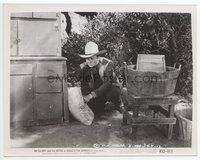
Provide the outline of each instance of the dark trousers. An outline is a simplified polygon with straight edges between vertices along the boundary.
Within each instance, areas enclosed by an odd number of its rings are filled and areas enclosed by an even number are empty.
[[[105,105],[106,102],[109,101],[113,103],[115,105],[116,109],[120,109],[119,108],[121,101],[121,92],[120,88],[116,86],[112,86],[110,90],[102,95],[102,96],[97,97],[88,102],[88,106],[91,108],[95,115],[100,115],[104,113]]]

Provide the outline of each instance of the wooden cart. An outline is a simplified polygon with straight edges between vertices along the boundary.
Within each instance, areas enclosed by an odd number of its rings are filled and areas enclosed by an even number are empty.
[[[176,122],[176,118],[174,118],[174,107],[177,102],[177,97],[173,95],[159,98],[145,97],[141,97],[130,95],[128,95],[129,101],[128,105],[129,106],[125,107],[130,109],[124,110],[123,117],[123,123],[131,125],[132,129],[132,139],[135,139],[137,134],[137,126],[140,125],[168,125],[168,130],[167,135],[168,139],[171,139],[172,137],[173,130],[173,126]],[[148,109],[153,111],[153,118],[151,117],[139,117],[139,111],[142,110],[146,110]],[[165,117],[157,117],[155,116],[159,111]],[[129,111],[132,111],[132,114],[129,113]],[[167,107],[162,107],[165,106]]]
[[[126,79],[127,93],[123,96],[127,97],[127,101],[125,104],[125,108],[123,115],[123,122],[132,126],[132,138],[136,138],[137,132],[137,125],[157,125],[159,124],[164,125],[168,125],[168,131],[167,135],[168,139],[171,139],[173,131],[173,126],[176,122],[176,118],[174,118],[174,107],[177,102],[177,97],[173,94],[175,89],[176,83],[180,70],[181,66],[179,64],[177,69],[176,66],[172,67],[166,67],[167,71],[163,73],[149,72],[144,72],[136,70],[135,65],[129,66],[125,65],[125,71]],[[141,118],[138,114],[140,110],[145,110],[143,109],[148,109],[153,110],[154,114],[154,118],[146,117]],[[163,113],[161,114],[165,116],[161,118],[159,117],[155,117],[155,113],[159,113],[157,112]],[[128,113],[132,110],[132,114]],[[166,105],[168,107],[162,107]]]

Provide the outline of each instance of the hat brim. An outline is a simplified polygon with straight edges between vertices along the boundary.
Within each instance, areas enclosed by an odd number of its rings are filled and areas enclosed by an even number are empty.
[[[80,54],[78,55],[82,58],[88,58],[99,55],[104,54],[108,51],[107,50],[103,50],[101,51],[100,51],[94,54],[88,54],[80,55]]]

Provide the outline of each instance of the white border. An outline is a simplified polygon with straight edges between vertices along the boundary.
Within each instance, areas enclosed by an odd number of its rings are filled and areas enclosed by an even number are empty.
[[[114,5],[61,5],[57,5],[49,5],[48,6],[44,5],[5,5],[4,16],[4,33],[8,34],[10,29],[9,26],[9,12],[36,11],[34,12],[41,11],[51,12],[66,11],[96,11],[94,12],[103,11],[103,12],[110,11],[119,11],[146,12],[187,12],[192,13],[192,18],[193,48],[194,72],[194,84],[193,88],[195,93],[196,85],[196,56],[197,58],[196,49],[196,10],[195,6],[188,6],[161,5],[121,5],[118,6]],[[9,70],[10,72],[9,65],[9,36],[4,36],[4,66],[5,66],[3,79],[4,77],[4,115],[9,115],[9,110],[8,110],[10,102],[9,99],[9,83],[10,85]],[[28,156],[32,155],[32,149],[16,149],[10,149],[10,143],[8,139],[9,135],[9,123],[5,123],[5,122],[9,122],[9,116],[4,116],[4,131],[4,136],[8,143],[5,143],[6,153],[5,155],[9,155],[22,156],[22,152],[24,156]],[[193,138],[193,149],[188,149],[184,148],[174,149],[174,155],[194,155],[196,152],[196,145],[197,140]],[[133,155],[159,155],[155,149],[144,149],[146,150],[141,149],[137,150],[138,149],[126,149],[126,156],[129,153],[127,152],[138,151],[138,154]],[[103,155],[110,155],[115,156],[119,154],[123,156],[122,149],[106,149]],[[195,104],[195,110],[193,111],[194,115],[194,122],[196,122],[197,112],[197,108]],[[198,127],[193,127],[193,137],[196,137],[196,128]],[[67,156],[78,156],[70,153]],[[196,97],[194,96],[192,101],[196,102]],[[88,154],[79,154],[79,156],[85,156]],[[45,155],[34,155],[35,156],[47,156]],[[90,149],[90,152],[93,152],[94,149]],[[66,156],[66,155],[56,155],[59,156]],[[93,156],[93,153],[88,155]],[[102,155],[101,153],[96,155]]]

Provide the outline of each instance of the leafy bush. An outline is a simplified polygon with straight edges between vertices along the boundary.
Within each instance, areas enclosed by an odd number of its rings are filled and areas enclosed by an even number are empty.
[[[182,95],[187,96],[192,94],[192,55],[191,20],[191,15],[186,13],[132,13],[126,12],[128,13],[102,12],[104,13],[99,13],[85,26],[86,30],[80,35],[72,33],[63,48],[63,56],[68,58],[69,81],[75,81],[74,79],[70,79],[71,75],[74,75],[78,66],[82,61],[77,54],[83,53],[85,44],[89,41],[94,41],[99,45],[99,49],[105,49],[109,52],[104,56],[111,59],[114,61],[116,73],[120,78],[124,79],[122,69],[123,62],[135,64],[137,59],[137,54],[164,54],[166,58],[166,65],[172,65],[176,62],[180,63],[182,67],[179,78],[177,83],[176,92]]]

